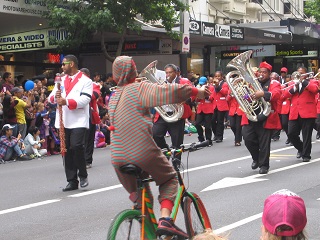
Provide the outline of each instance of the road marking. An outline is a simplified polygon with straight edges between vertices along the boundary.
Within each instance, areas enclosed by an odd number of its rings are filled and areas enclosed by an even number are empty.
[[[8,209],[0,211],[0,215],[9,213],[26,209],[36,207],[61,201],[63,199],[54,199],[52,200],[48,200],[40,202],[30,204],[18,207]],[[204,166],[192,168],[188,170],[182,171],[185,172],[190,172],[203,169],[206,168],[213,167],[217,166],[234,162],[241,161],[246,159],[251,158],[250,154],[249,156],[246,156],[229,160],[217,163],[205,165]],[[116,185],[90,191],[76,194],[67,196],[70,197],[79,197],[88,195],[101,192],[106,191],[112,190],[117,188],[121,188],[123,186],[120,184]],[[273,150],[269,153],[274,153],[283,151],[294,148],[293,146],[289,146],[291,147],[286,147],[274,150]],[[275,170],[268,172],[270,173],[268,174],[277,172],[277,170]],[[247,178],[251,178],[255,176],[255,175],[247,177]],[[312,163],[316,161],[314,160],[310,162],[308,162]],[[258,174],[257,174],[257,176],[262,176]],[[304,164],[308,164],[308,163],[304,163]],[[288,169],[290,168],[292,167],[288,167]]]
[[[36,207],[49,204],[61,201],[63,199],[54,199],[52,200],[48,200],[40,202],[30,204],[18,207],[8,209],[0,211],[0,215],[1,215],[14,212],[27,209]]]
[[[123,187],[122,186],[122,184],[117,184],[119,185],[115,185],[107,187],[94,190],[84,192],[71,195],[67,196],[70,197],[80,197],[93,194],[97,193],[111,190],[119,188]]]
[[[236,222],[220,228],[213,231],[217,234],[220,234],[224,232],[226,232],[243,225],[256,220],[262,217],[262,211],[261,213],[251,216]]]
[[[318,162],[320,161],[320,157],[309,162],[303,162],[295,164],[281,168],[269,171],[268,175],[262,174],[257,174],[242,178],[236,178],[226,177],[211,185],[202,190],[201,192],[219,189],[236,186],[260,181],[269,180],[267,179],[256,179],[254,178],[262,177],[266,177],[271,174],[283,171],[294,168],[313,163]]]

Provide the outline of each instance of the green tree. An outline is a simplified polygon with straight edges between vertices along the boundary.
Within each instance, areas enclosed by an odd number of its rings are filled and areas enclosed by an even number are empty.
[[[319,12],[320,6],[320,0],[309,0],[305,2],[304,11],[305,13],[308,17],[313,16],[318,24],[320,21],[320,10]]]
[[[180,35],[172,31],[173,27],[179,22],[179,11],[187,10],[187,6],[182,3],[181,0],[45,0],[49,11],[43,16],[48,20],[49,26],[58,29],[64,29],[68,31],[69,35],[65,40],[59,41],[51,39],[51,43],[56,44],[61,49],[71,49],[79,46],[83,43],[88,41],[92,38],[94,34],[100,34],[101,45],[101,49],[106,59],[113,62],[114,58],[106,51],[105,41],[105,32],[112,32],[119,33],[120,35],[116,56],[120,55],[127,31],[134,31],[141,34],[141,23],[136,19],[143,19],[144,22],[161,21],[163,26],[169,35],[175,39]]]

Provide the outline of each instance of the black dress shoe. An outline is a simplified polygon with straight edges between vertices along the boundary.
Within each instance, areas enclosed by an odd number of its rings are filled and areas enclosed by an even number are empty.
[[[269,169],[267,167],[263,166],[262,166],[259,171],[259,174],[267,174]]]
[[[288,138],[285,143],[285,144],[289,145],[287,144],[290,144],[290,140]]]
[[[216,143],[220,143],[224,140],[221,139],[218,139],[217,138]]]
[[[253,161],[251,167],[253,170],[257,169],[259,167],[259,163],[255,161]]]
[[[81,179],[80,180],[80,186],[83,188],[88,186],[89,185],[88,178],[83,178]]]
[[[303,157],[303,162],[310,162],[310,158]]]
[[[62,191],[64,192],[68,191],[77,190],[78,189],[78,185],[74,183],[68,183],[68,184],[65,188],[64,187]]]
[[[297,158],[301,158],[302,156],[300,151],[298,151],[296,156]]]

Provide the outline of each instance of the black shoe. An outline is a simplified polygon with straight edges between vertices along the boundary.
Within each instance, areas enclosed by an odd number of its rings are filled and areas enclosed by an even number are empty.
[[[254,171],[256,169],[259,167],[259,163],[257,161],[253,161],[251,167]]]
[[[273,141],[277,141],[281,138],[279,137],[273,137],[272,139]]]
[[[74,183],[70,183],[72,182],[68,183],[68,184],[65,188],[64,187],[62,191],[64,192],[68,191],[77,190],[78,189],[78,185]]]
[[[209,140],[208,147],[211,147],[213,143],[211,142],[213,141]]]
[[[176,226],[171,218],[160,218],[159,220],[158,227],[156,232],[158,236],[167,235],[175,235],[180,236],[186,238],[188,238],[188,235],[182,230]]]
[[[289,145],[287,144],[290,144],[290,140],[288,138],[285,143],[285,144]]]
[[[263,166],[262,166],[259,171],[259,174],[267,174],[269,169],[267,167]]]
[[[316,138],[316,139],[320,139],[320,133],[317,133]]]
[[[218,139],[217,138],[216,143],[220,143],[224,140],[221,139]]]
[[[217,139],[215,136],[212,141],[216,141]]]
[[[298,151],[296,156],[297,158],[301,158],[302,156],[300,151]]]
[[[310,162],[310,158],[304,157],[303,158],[303,162]]]
[[[81,179],[80,180],[80,186],[83,188],[88,186],[89,185],[88,178],[83,178]]]

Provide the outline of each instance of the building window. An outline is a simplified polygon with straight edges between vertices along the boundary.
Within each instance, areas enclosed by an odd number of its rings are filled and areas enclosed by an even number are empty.
[[[291,3],[284,3],[284,14],[291,14]]]

